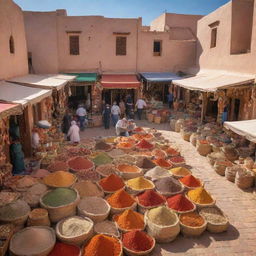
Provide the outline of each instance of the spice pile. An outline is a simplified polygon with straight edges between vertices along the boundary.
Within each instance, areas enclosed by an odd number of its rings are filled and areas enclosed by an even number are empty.
[[[86,255],[104,256],[108,255],[119,256],[123,253],[140,253],[149,254],[154,248],[155,242],[170,242],[181,232],[185,235],[183,227],[196,229],[202,226],[211,232],[211,224],[215,226],[222,225],[221,231],[227,228],[228,220],[221,210],[214,206],[215,201],[203,186],[203,182],[192,174],[190,169],[185,168],[185,160],[180,153],[155,130],[148,133],[143,129],[140,134],[136,134],[131,137],[103,138],[95,143],[94,139],[85,141],[91,141],[89,149],[87,143],[72,147],[65,145],[60,150],[59,155],[52,157],[50,165],[43,170],[39,169],[33,172],[34,178],[28,175],[24,177],[12,177],[6,185],[7,189],[12,189],[15,193],[4,192],[0,193],[0,220],[14,223],[21,218],[24,226],[28,217],[36,219],[47,217],[47,224],[58,228],[57,237],[63,236],[72,243],[76,237],[87,236],[84,240],[84,246],[79,247],[59,242],[55,243],[55,232],[51,238],[51,247],[48,252],[50,256],[71,256]],[[38,229],[30,229],[24,233],[22,238],[15,244],[16,248],[20,246],[25,255],[30,255],[36,248],[26,245],[25,240],[34,242],[38,249],[45,248],[45,243],[50,244],[45,232]],[[30,207],[39,207],[39,201],[41,208],[31,211]],[[59,219],[55,221],[55,216],[62,215]],[[201,206],[207,207],[201,210]],[[169,231],[160,232],[165,229]],[[42,240],[37,238],[43,236]],[[15,192],[20,190],[20,194]],[[78,216],[74,216],[76,212]]]

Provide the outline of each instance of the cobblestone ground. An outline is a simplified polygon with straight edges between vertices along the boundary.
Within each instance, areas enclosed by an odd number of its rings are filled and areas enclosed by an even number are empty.
[[[256,255],[256,198],[254,193],[254,189],[243,191],[236,187],[235,184],[228,181],[223,177],[215,173],[211,165],[208,163],[206,158],[199,155],[191,144],[183,140],[179,133],[171,132],[168,124],[153,124],[146,121],[141,121],[136,124],[145,127],[153,127],[161,131],[165,137],[169,139],[174,144],[178,146],[186,160],[187,164],[191,166],[193,173],[203,181],[207,190],[214,196],[217,201],[217,205],[226,213],[230,220],[230,226],[227,232],[220,234],[213,234],[206,232],[199,238],[186,238],[181,235],[178,236],[176,240],[168,244],[158,244],[152,255],[156,256],[177,255],[189,255],[225,256],[237,255],[241,256]],[[106,130],[102,127],[98,128],[89,128],[82,133],[82,137],[107,136],[115,135],[115,129]]]

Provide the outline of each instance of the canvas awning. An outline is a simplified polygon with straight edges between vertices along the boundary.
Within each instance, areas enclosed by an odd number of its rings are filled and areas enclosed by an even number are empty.
[[[59,74],[47,75],[38,75],[30,74],[25,76],[13,78],[8,80],[10,82],[17,83],[36,88],[47,89],[55,89],[59,90],[63,88],[68,82],[73,80],[77,77]]]
[[[252,76],[239,74],[214,72],[210,72],[208,73],[200,73],[195,76],[186,78],[183,78],[179,80],[173,80],[173,84],[191,90],[196,90],[200,91],[213,92],[218,90],[219,89],[226,89],[230,87],[240,86],[243,85],[247,85],[254,82],[256,77]]]
[[[139,74],[143,77],[142,78],[149,82],[171,82],[175,79],[176,80],[178,80],[182,78],[173,73],[167,72],[143,72]]]
[[[252,119],[254,120],[239,121],[231,122],[224,122],[224,127],[231,130],[237,134],[243,136],[248,140],[253,142],[256,143],[256,119]]]
[[[13,115],[17,115],[22,113],[22,109],[21,105],[17,104],[6,103],[0,102],[0,117],[3,118],[7,116]]]
[[[34,88],[20,85],[3,81],[1,82],[0,83],[0,101],[2,102],[19,104],[23,106],[24,107],[28,104],[34,104],[39,102],[43,99],[52,95],[52,91],[38,88]]]
[[[101,83],[104,89],[136,89],[140,87],[140,83],[138,80],[136,75],[102,75]]]
[[[77,77],[75,78],[74,82],[78,82],[95,83],[97,80],[97,73],[67,73],[67,75],[72,75]]]

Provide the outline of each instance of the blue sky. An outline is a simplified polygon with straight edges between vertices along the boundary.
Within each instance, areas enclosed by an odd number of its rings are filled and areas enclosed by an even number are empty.
[[[230,0],[14,0],[23,10],[44,11],[50,11],[58,9],[66,9],[69,15],[75,16],[78,15],[101,15],[107,17],[133,18],[142,17],[144,25],[149,25],[151,21],[160,15],[165,11],[174,13],[195,14],[205,15],[213,11]]]

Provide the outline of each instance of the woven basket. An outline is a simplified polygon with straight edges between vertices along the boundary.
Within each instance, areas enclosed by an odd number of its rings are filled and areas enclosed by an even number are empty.
[[[200,140],[197,140],[196,147],[196,149],[199,154],[203,156],[207,156],[210,152],[211,154],[212,149],[210,144],[204,144],[200,143]]]
[[[46,194],[50,192],[51,191],[48,191],[42,195],[40,199],[40,203],[41,207],[47,209],[47,212],[48,210],[50,220],[55,223],[66,217],[68,217],[76,215],[76,207],[80,200],[80,197],[78,192],[76,189],[72,189],[76,192],[77,196],[75,201],[67,205],[57,207],[53,207],[45,205],[42,200],[42,199]]]
[[[246,189],[252,187],[254,183],[255,177],[253,172],[251,172],[251,175],[247,176],[240,175],[239,172],[237,172],[235,178],[235,184],[241,189]]]
[[[91,227],[88,230],[88,231],[78,236],[68,237],[61,234],[61,228],[64,221],[70,218],[70,217],[63,219],[57,223],[56,227],[55,229],[57,238],[62,242],[70,244],[75,244],[73,245],[81,246],[86,240],[90,239],[93,235],[93,225],[94,225],[92,220],[86,217],[83,217],[75,216],[71,218],[84,219],[90,222],[91,223]]]
[[[52,228],[43,226],[39,226],[35,227],[28,227],[23,229],[19,231],[13,235],[10,242],[10,246],[9,249],[12,256],[25,256],[20,254],[15,254],[15,252],[13,248],[13,241],[16,237],[17,236],[21,234],[27,230],[33,228],[41,229],[45,229],[49,230],[52,236],[52,243],[43,251],[37,253],[36,256],[46,256],[51,252],[55,245],[56,241],[56,237],[55,232]],[[31,255],[25,255],[28,256],[34,256],[35,254]]]
[[[96,168],[96,172],[99,173],[102,178],[108,177],[110,175],[103,174],[100,170],[100,168],[103,168],[101,167],[105,165],[101,165]],[[114,169],[114,173],[117,173],[117,171],[114,165],[112,164],[106,164],[108,167],[109,165],[109,167]]]
[[[113,215],[113,219],[112,217],[113,220],[116,224],[118,228],[121,233],[125,233],[136,230],[141,231],[142,231],[146,228],[146,224],[144,220],[144,227],[141,229],[134,229],[128,230],[121,228],[118,224],[115,219],[116,217],[116,215]]]
[[[226,231],[229,225],[229,221],[227,216],[224,214],[222,210],[218,208],[221,213],[222,213],[226,220],[224,223],[220,223],[218,224],[207,221],[207,230],[211,233],[221,233]],[[199,213],[201,216],[200,210]]]
[[[214,169],[216,173],[222,176],[225,176],[225,171],[227,167],[231,167],[230,166],[221,164],[221,162],[225,162],[223,161],[219,161],[217,160],[214,165]],[[231,162],[227,162],[227,164],[229,163],[233,164]]]
[[[188,197],[186,193],[185,197],[186,196],[188,200],[192,201],[192,203],[194,203],[197,207],[197,209],[201,209],[207,207],[215,206],[216,202],[216,200],[211,196],[213,200],[213,202],[209,204],[200,204],[195,202]]]
[[[204,223],[203,225],[198,227],[194,227],[188,226],[184,224],[180,221],[181,233],[186,237],[192,237],[199,236],[205,231],[207,227],[207,223],[204,218]]]
[[[155,238],[156,242],[161,243],[168,243],[174,240],[180,232],[180,228],[179,219],[176,213],[174,213],[176,216],[176,220],[174,224],[167,226],[162,226],[155,224],[149,220],[147,216],[148,212],[147,210],[144,216],[144,220],[147,225],[147,233],[151,236]]]
[[[108,208],[106,212],[101,214],[94,214],[80,208],[78,204],[77,210],[78,208],[78,215],[81,216],[90,218],[94,223],[100,222],[106,220],[110,212],[111,208],[107,201],[103,199],[107,206],[107,208]]]
[[[48,211],[44,209],[45,210],[45,214],[41,217],[35,218],[32,217],[31,212],[28,217],[27,226],[48,226],[50,227],[51,225],[48,214]]]
[[[123,245],[123,248],[126,255],[131,256],[139,256],[148,255],[154,250],[156,243],[154,238],[152,237],[151,237],[153,241],[152,247],[148,250],[147,251],[143,251],[139,252],[135,251],[129,249]]]
[[[142,169],[136,166],[136,167],[138,170],[138,172],[122,172],[118,170],[118,168],[117,166],[118,175],[122,177],[123,179],[127,180],[135,178],[142,176],[144,175],[142,174],[144,174]]]

